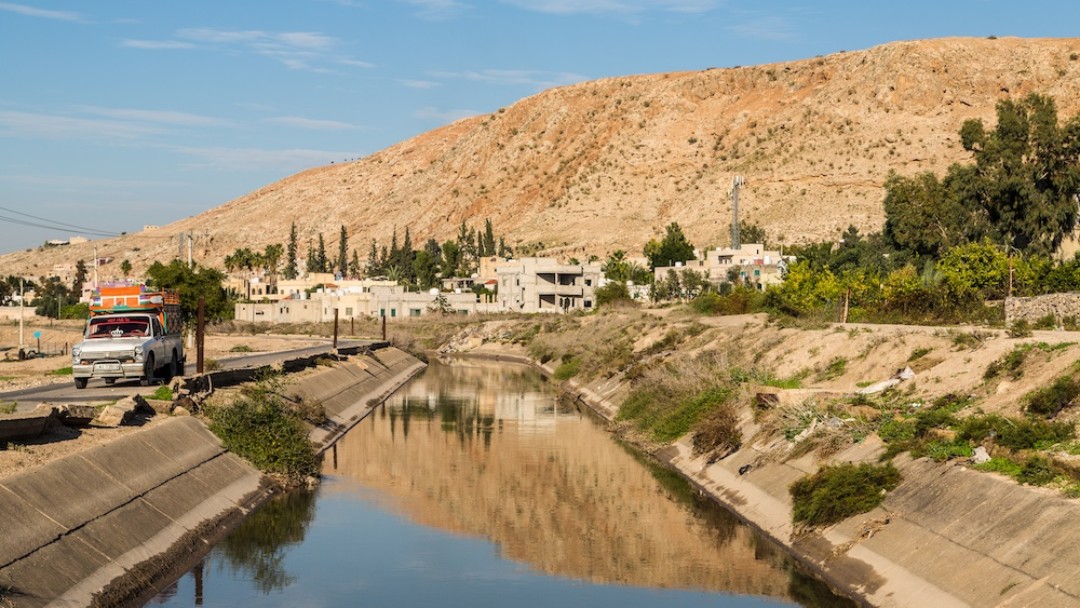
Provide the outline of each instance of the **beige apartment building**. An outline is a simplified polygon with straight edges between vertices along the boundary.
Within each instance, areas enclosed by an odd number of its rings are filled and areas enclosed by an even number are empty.
[[[720,248],[709,250],[698,259],[689,261],[670,267],[657,267],[654,271],[654,279],[659,280],[666,279],[669,270],[680,272],[688,269],[704,274],[709,282],[718,285],[725,282],[737,282],[763,290],[769,285],[782,282],[784,266],[793,260],[793,256],[783,256],[780,251],[765,249],[764,244],[744,244],[737,248]]]
[[[497,267],[498,287],[497,300],[501,310],[517,312],[567,312],[573,310],[592,310],[595,305],[595,289],[599,286],[602,273],[600,264],[569,265],[560,263],[553,258],[523,258],[504,262]]]
[[[336,309],[339,320],[369,317],[394,319],[417,317],[446,310],[455,314],[473,314],[496,311],[496,304],[481,303],[475,293],[408,292],[401,286],[392,283],[361,286],[319,288],[309,295],[305,292],[287,295],[275,301],[252,303],[238,303],[235,307],[235,319],[239,321],[281,323],[316,323],[334,320]],[[388,283],[381,281],[373,283]]]

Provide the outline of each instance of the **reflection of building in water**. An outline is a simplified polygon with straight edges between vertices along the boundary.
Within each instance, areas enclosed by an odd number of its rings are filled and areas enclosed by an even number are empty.
[[[521,431],[552,430],[559,415],[554,395],[543,389],[542,378],[538,383],[533,371],[523,366],[507,365],[493,366],[489,363],[456,362],[434,366],[424,375],[405,387],[387,403],[387,408],[398,409],[425,407],[434,414],[441,403],[449,402],[469,415],[479,418],[490,418],[502,422],[514,421]]]
[[[524,562],[544,572],[603,583],[695,589],[787,597],[789,577],[778,565],[785,563],[782,554],[721,510],[702,508],[689,485],[670,474],[667,484],[609,438],[607,433],[580,415],[554,412],[552,394],[531,370],[485,363],[482,368],[433,364],[419,379],[347,434],[336,446],[336,459],[326,459],[326,470],[381,491],[396,509],[425,525],[490,539],[507,558]],[[551,421],[549,433],[514,432],[530,417]],[[441,390],[450,386],[471,386],[466,392]],[[538,403],[549,403],[547,413]]]

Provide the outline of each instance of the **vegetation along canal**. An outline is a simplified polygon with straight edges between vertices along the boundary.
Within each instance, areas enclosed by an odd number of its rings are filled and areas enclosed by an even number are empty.
[[[294,492],[271,502],[236,529],[198,565],[150,603],[167,606],[484,606],[512,600],[517,607],[582,606],[852,606],[800,571],[786,554],[697,492],[678,476],[641,458],[573,407],[558,405],[553,388],[531,368],[507,363],[457,361],[433,364],[346,435],[325,455],[323,484],[314,492]]]

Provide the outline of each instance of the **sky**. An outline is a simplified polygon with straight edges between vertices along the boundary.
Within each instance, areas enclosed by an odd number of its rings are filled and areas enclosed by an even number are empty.
[[[867,0],[199,0],[0,1],[0,254],[74,236],[97,238],[168,223],[197,214],[307,168],[360,158],[460,118],[491,112],[549,88],[606,77],[771,63],[866,48],[892,41],[951,36],[1067,37],[1076,35],[1080,4],[1061,0],[908,0],[902,3]]]

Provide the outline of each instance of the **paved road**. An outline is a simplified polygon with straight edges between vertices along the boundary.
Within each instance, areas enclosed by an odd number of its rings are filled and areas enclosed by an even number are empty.
[[[140,386],[139,380],[118,380],[114,385],[106,385],[103,380],[95,379],[90,381],[85,389],[76,389],[73,382],[53,384],[15,391],[0,393],[0,403],[16,402],[18,411],[29,411],[40,403],[81,403],[114,401],[140,392],[145,395],[154,389]],[[332,352],[331,341],[327,340],[325,345],[316,346],[269,353],[256,353],[216,360],[221,369],[254,368],[273,364],[281,361]],[[358,340],[339,340],[339,348],[345,348],[370,344],[372,341]],[[194,353],[188,353],[189,361],[185,369],[185,375],[195,375]]]

